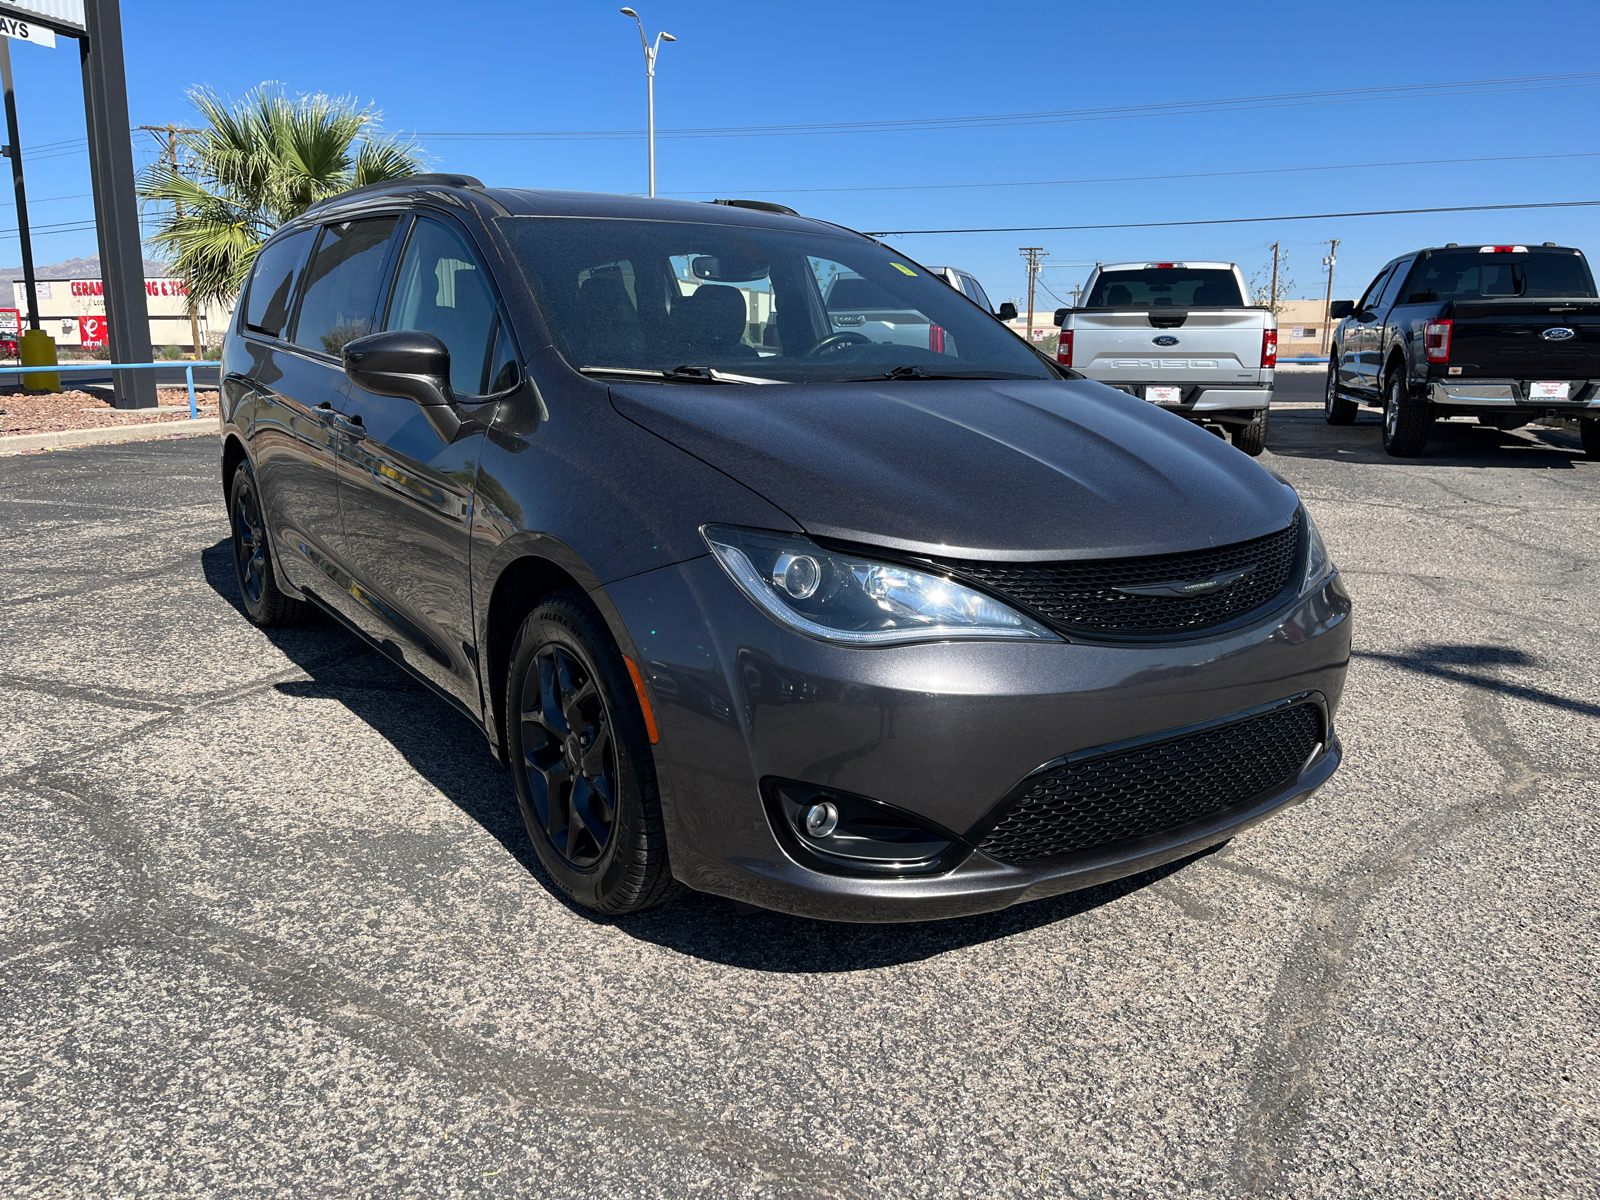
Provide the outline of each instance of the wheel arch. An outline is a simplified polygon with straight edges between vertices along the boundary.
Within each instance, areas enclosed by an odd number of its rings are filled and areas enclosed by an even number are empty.
[[[225,506],[230,496],[234,475],[240,463],[247,460],[248,454],[240,437],[235,433],[229,432],[224,439],[222,454],[222,484]]]

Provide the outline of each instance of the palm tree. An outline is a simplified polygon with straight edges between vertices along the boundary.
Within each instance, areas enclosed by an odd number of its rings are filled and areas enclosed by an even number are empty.
[[[156,229],[146,240],[188,280],[192,303],[230,302],[245,282],[259,247],[277,227],[325,197],[362,185],[417,173],[422,165],[416,148],[373,129],[379,115],[347,98],[319,94],[288,97],[278,85],[264,84],[231,107],[206,88],[193,90],[189,96],[203,118],[201,130],[180,136],[180,144],[189,152],[183,165],[164,162],[146,168],[140,175],[140,199],[162,206]]]

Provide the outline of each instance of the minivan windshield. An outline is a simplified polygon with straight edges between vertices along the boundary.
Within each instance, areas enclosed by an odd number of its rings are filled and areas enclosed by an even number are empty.
[[[1216,307],[1237,307],[1245,304],[1233,270],[1176,266],[1104,271],[1100,274],[1084,306],[1091,308]]]
[[[1008,330],[946,283],[876,241],[846,234],[679,221],[509,216],[498,223],[533,287],[558,349],[573,367],[599,375],[609,369],[700,382],[746,381],[798,382],[946,378],[1057,378],[1050,365]]]
[[[1584,258],[1574,252],[1526,253],[1484,253],[1475,251],[1434,254],[1419,260],[1408,281],[1407,303],[1523,297],[1538,298],[1594,298],[1595,286]]]

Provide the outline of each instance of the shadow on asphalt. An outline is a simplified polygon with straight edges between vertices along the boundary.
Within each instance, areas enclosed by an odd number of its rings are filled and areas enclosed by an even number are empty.
[[[1267,445],[1273,455],[1344,461],[1400,467],[1440,467],[1552,469],[1569,470],[1586,463],[1578,432],[1564,427],[1527,427],[1513,431],[1504,431],[1460,418],[1436,422],[1425,451],[1413,458],[1395,458],[1381,448],[1381,416],[1373,410],[1363,409],[1354,426],[1328,426],[1319,410],[1301,408],[1273,410]]]
[[[604,918],[570,902],[540,865],[523,821],[510,775],[496,762],[481,732],[447,702],[332,619],[325,617],[311,627],[257,631],[311,677],[277,685],[278,692],[293,697],[336,700],[391,744],[415,771],[488,832],[553,896],[584,919],[611,924],[628,935],[694,957],[752,970],[791,973],[828,973],[872,969],[917,961],[971,945],[1006,937],[1085,913],[1158,882],[1211,850],[1124,880],[979,916],[942,921],[884,925],[830,923],[763,911],[741,916],[725,898],[692,892],[665,906],[626,918]],[[205,549],[201,556],[204,577],[217,594],[244,616],[228,539]]]
[[[1407,670],[1507,695],[1518,699],[1588,716],[1600,717],[1600,706],[1542,690],[1461,669],[1465,667],[1488,667],[1497,665],[1536,666],[1539,660],[1525,652],[1511,648],[1481,645],[1435,644],[1409,654],[1393,654],[1359,650],[1352,651],[1352,657],[1371,659]]]

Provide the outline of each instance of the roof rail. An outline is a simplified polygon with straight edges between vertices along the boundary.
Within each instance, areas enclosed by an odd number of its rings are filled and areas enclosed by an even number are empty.
[[[429,185],[480,188],[484,186],[479,179],[468,175],[444,173],[424,173],[394,178],[350,189],[322,199],[309,206],[306,211],[310,212],[336,201],[371,192],[402,186],[424,186]]]
[[[731,206],[782,215],[801,216],[798,212],[786,206],[770,202],[744,199],[714,199],[711,203],[719,205]]]

